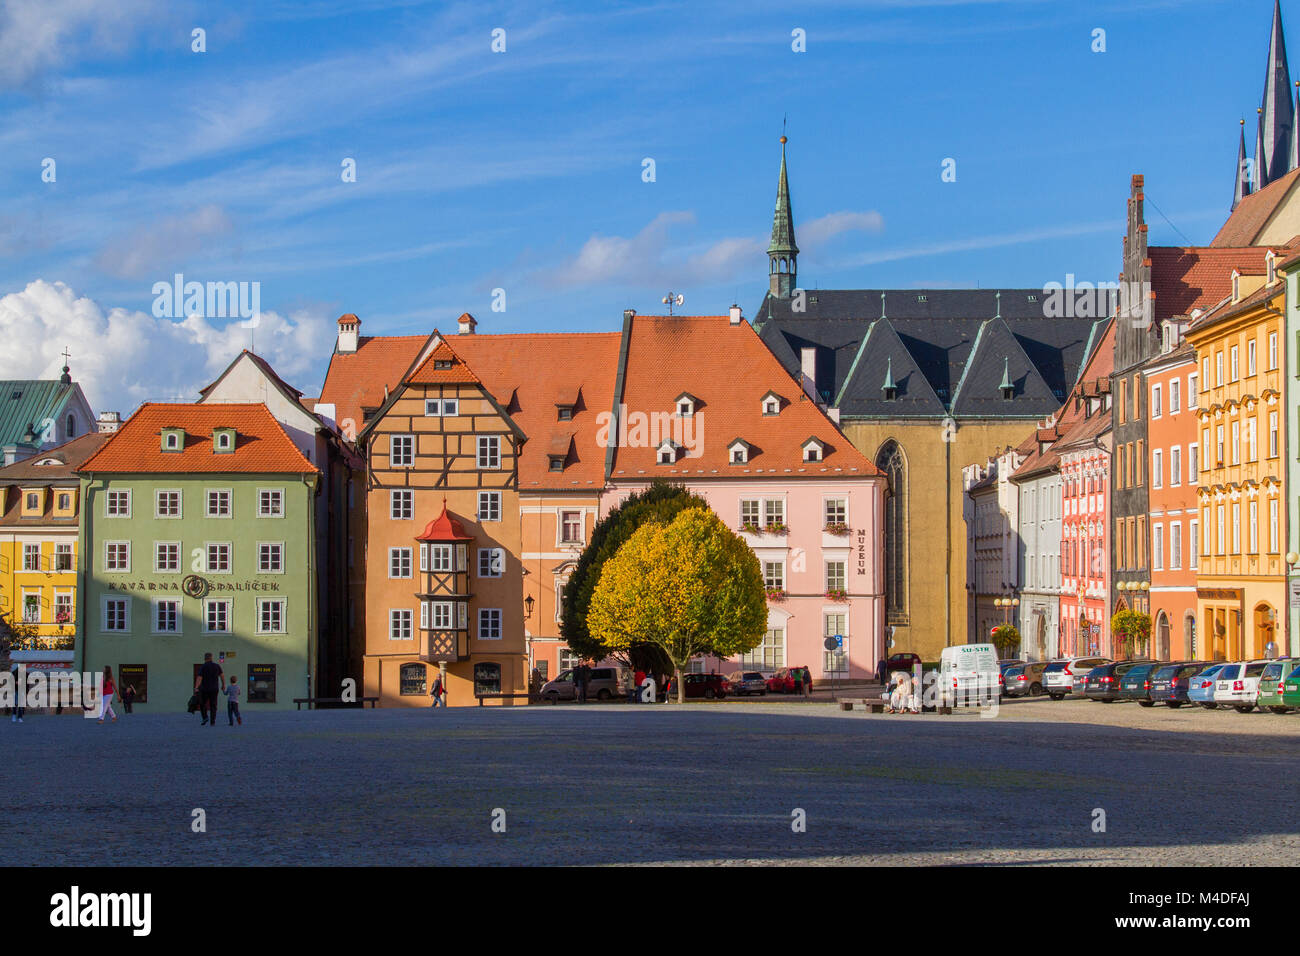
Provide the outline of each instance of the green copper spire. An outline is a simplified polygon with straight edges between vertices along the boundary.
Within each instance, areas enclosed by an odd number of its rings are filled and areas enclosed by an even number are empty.
[[[795,243],[793,220],[789,190],[785,150],[787,139],[784,135],[780,138],[782,149],[780,172],[771,239],[768,250],[769,259],[770,293],[776,297],[789,298],[796,286],[798,249]]]
[[[1008,392],[1014,391],[1014,386],[1009,377],[1009,357],[1004,357],[1004,373],[999,387],[1005,398]]]
[[[896,389],[896,386],[892,376],[892,357],[887,357],[887,370],[882,390],[889,392]]]

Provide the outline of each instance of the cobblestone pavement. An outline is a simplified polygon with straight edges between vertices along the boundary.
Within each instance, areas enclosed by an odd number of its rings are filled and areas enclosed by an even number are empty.
[[[261,713],[247,705],[244,727],[199,728],[196,717],[135,714],[104,726],[75,717],[30,716],[22,726],[1,720],[4,853],[9,864],[577,864],[753,862],[905,864],[909,863],[1176,864],[1293,864],[1300,859],[1300,714],[1272,715],[1039,699],[1008,702],[995,717],[842,713],[828,703],[771,700],[643,707],[630,705]],[[205,810],[207,833],[191,832],[193,809]],[[1093,832],[1094,809],[1105,810],[1106,832]],[[806,833],[791,830],[796,808],[806,814]],[[505,833],[491,830],[496,808],[504,810]]]

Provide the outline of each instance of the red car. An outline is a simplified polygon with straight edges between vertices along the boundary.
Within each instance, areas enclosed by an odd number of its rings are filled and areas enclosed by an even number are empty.
[[[795,693],[794,671],[804,671],[804,668],[782,668],[766,681],[768,691],[774,693]]]

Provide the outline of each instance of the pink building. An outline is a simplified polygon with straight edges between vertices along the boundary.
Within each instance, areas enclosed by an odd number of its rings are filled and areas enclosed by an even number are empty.
[[[814,680],[869,678],[883,649],[884,617],[881,547],[885,479],[790,376],[746,322],[734,317],[630,316],[625,328],[626,356],[618,411],[627,423],[625,441],[613,449],[601,516],[658,477],[682,484],[706,500],[722,520],[745,537],[759,558],[769,593],[767,634],[762,645],[738,661],[701,661],[703,668],[724,673],[743,668],[809,667]],[[634,442],[636,422],[656,422],[666,432]],[[825,640],[839,636],[839,648],[827,651]]]

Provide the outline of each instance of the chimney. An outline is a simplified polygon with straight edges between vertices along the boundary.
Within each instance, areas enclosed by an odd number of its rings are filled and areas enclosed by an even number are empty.
[[[816,349],[812,347],[803,347],[801,351],[801,384],[806,393],[815,401],[820,401],[816,388]]]
[[[458,334],[466,335],[470,335],[474,334],[477,323],[473,316],[468,313],[463,313],[458,320]]]
[[[118,431],[121,425],[121,417],[119,412],[113,411],[103,411],[98,415],[97,422],[97,429],[98,433],[103,434],[114,433]]]
[[[349,313],[342,316],[338,320],[338,336],[336,348],[337,353],[355,353],[358,347],[360,319],[354,314]]]
[[[637,312],[633,309],[625,309],[623,313],[624,323],[631,321],[635,316]]]
[[[737,304],[731,304],[729,311],[729,319],[731,326],[739,325],[742,320],[742,310]]]

